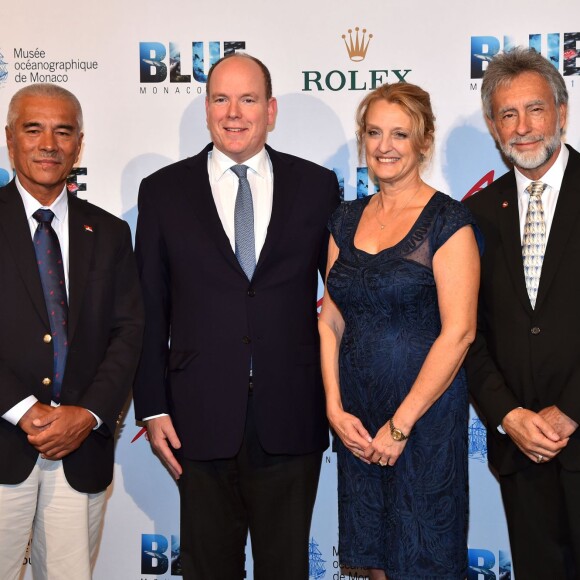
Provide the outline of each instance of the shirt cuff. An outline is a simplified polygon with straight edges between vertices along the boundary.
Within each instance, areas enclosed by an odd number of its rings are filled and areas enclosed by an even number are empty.
[[[98,430],[103,423],[103,422],[98,416],[89,409],[86,409],[88,412],[92,414],[95,419],[97,423],[93,430]]]
[[[161,413],[156,415],[145,417],[142,420],[142,421],[146,421],[157,418],[166,416],[170,416],[166,413]]]
[[[26,413],[38,400],[34,395],[30,395],[15,405],[5,413],[2,417],[4,419],[16,426],[21,419]]]

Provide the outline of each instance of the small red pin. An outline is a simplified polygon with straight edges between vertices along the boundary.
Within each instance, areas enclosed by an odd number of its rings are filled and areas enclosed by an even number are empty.
[[[93,229],[92,226],[88,225],[85,224],[84,227],[85,231],[93,233]]]
[[[507,208],[509,204],[508,201],[503,201],[502,204],[502,208]]]

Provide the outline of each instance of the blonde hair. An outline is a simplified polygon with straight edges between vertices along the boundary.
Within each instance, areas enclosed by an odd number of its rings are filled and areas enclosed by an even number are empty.
[[[356,120],[357,128],[356,133],[359,159],[361,159],[364,143],[364,138],[366,131],[368,109],[373,102],[380,100],[399,105],[410,117],[412,121],[411,134],[411,142],[414,150],[421,155],[420,160],[422,161],[431,154],[434,143],[435,117],[433,113],[429,94],[418,86],[410,83],[401,82],[392,84],[386,83],[366,95],[359,105],[356,112]]]

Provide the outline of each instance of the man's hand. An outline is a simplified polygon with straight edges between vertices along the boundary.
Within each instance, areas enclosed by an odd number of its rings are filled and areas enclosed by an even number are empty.
[[[569,437],[575,432],[579,425],[554,405],[540,410],[539,415],[552,426],[553,429],[557,432],[561,439],[564,439]]]
[[[21,418],[17,425],[28,435],[39,434],[40,428],[35,426],[32,422],[36,419],[40,419],[54,410],[51,406],[42,403],[37,400]]]
[[[177,449],[181,447],[180,441],[177,435],[170,417],[166,415],[146,421],[149,441],[154,452],[161,460],[175,479],[179,479],[183,471],[181,466],[176,459],[170,447]]]
[[[534,462],[553,459],[568,443],[568,437],[561,437],[548,421],[544,419],[541,415],[526,409],[518,408],[508,413],[502,421],[502,427],[522,452]]]
[[[37,433],[28,435],[28,441],[41,453],[44,458],[55,460],[61,459],[75,450],[81,445],[96,425],[96,420],[92,414],[84,408],[76,406],[60,405],[62,406],[51,408],[51,411],[42,417],[36,418],[32,421],[33,426],[37,428]]]

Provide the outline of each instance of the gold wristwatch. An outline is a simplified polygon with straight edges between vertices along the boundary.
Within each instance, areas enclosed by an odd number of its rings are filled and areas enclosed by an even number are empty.
[[[409,438],[408,437],[408,436],[404,434],[401,430],[395,427],[392,418],[389,419],[390,430],[392,438],[396,441],[403,441]]]

